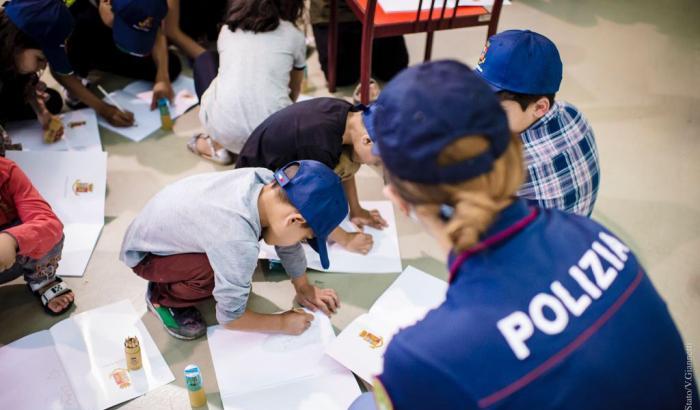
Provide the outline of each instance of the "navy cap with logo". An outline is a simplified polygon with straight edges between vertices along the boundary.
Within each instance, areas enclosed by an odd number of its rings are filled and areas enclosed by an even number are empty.
[[[556,93],[559,89],[562,78],[563,66],[558,50],[552,41],[540,34],[527,30],[508,30],[490,37],[487,42],[477,65],[476,72],[490,84],[495,91],[509,91],[521,94],[543,95]]]
[[[291,203],[297,208],[313,231],[315,237],[307,242],[320,255],[321,263],[325,270],[330,266],[326,243],[329,235],[348,214],[348,203],[339,177],[327,166],[317,161],[311,160],[292,161],[275,172],[275,178],[285,191]]]
[[[495,160],[505,152],[511,138],[506,115],[491,88],[468,67],[456,61],[442,60],[406,68],[387,84],[374,105],[373,124],[377,150],[385,166],[390,173],[402,179],[413,182],[431,184],[462,182],[490,171]],[[482,136],[490,142],[489,149],[474,157],[447,165],[440,165],[437,160],[441,152],[454,141],[469,136]]]
[[[167,0],[112,0],[112,9],[114,14],[113,31],[113,38],[117,47],[128,54],[142,57],[151,54],[161,22],[168,12]]]
[[[24,33],[38,43],[54,72],[61,74],[72,74],[72,69],[65,50],[65,43],[74,27],[74,20],[70,12],[61,0],[13,0],[5,4],[4,10],[8,18]]]

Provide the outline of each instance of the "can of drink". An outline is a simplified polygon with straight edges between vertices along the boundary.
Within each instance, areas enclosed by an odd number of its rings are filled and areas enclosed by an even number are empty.
[[[184,370],[185,383],[187,387],[189,396],[190,403],[192,407],[199,407],[204,406],[207,402],[206,396],[202,384],[203,383],[202,379],[201,372],[198,366],[194,364],[189,364]]]

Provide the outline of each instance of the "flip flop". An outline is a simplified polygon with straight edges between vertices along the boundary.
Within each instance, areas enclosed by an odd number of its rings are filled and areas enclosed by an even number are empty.
[[[188,150],[196,155],[221,165],[229,165],[233,162],[233,158],[229,152],[229,151],[224,148],[217,150],[215,149],[213,141],[210,136],[200,133],[190,138],[187,144]],[[205,139],[210,150],[209,154],[202,153],[197,148],[197,141],[200,139]]]
[[[63,309],[57,312],[55,312],[48,307],[49,303],[55,298],[68,293],[73,292],[64,281],[58,277],[54,278],[32,286],[28,282],[27,285],[28,289],[39,299],[46,313],[53,316],[58,316],[69,310],[73,304],[73,300]],[[53,284],[47,288],[46,288],[46,284]],[[44,289],[43,292],[40,290]]]

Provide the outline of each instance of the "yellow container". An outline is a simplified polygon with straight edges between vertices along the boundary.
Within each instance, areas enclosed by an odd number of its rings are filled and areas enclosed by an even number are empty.
[[[207,404],[207,400],[204,389],[202,387],[202,379],[200,370],[198,366],[193,364],[190,364],[184,369],[185,383],[187,387],[191,406],[194,407],[201,407]]]
[[[129,337],[124,341],[125,348],[126,362],[128,370],[133,371],[138,370],[142,368],[142,360],[140,346],[138,339],[134,336],[135,337]]]

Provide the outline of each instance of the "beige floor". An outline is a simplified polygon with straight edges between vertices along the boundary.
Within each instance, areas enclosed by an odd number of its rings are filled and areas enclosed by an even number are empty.
[[[594,216],[628,241],[646,266],[656,286],[665,299],[686,341],[695,352],[700,344],[700,323],[695,315],[700,311],[700,161],[700,106],[697,94],[700,90],[700,3],[691,0],[662,2],[642,1],[515,0],[503,13],[500,29],[527,28],[546,34],[557,43],[565,65],[563,86],[558,97],[574,103],[585,113],[595,128],[602,165],[601,191]],[[104,148],[109,152],[108,187],[105,227],[84,278],[67,279],[77,294],[75,313],[127,298],[143,313],[145,283],[118,261],[118,252],[124,231],[146,201],[164,185],[188,175],[218,169],[185,152],[186,139],[200,127],[194,111],[179,120],[174,135],[155,135],[138,144],[109,133],[103,133]],[[202,366],[210,409],[222,408],[206,340],[186,343],[170,338],[151,315],[144,313],[143,319],[177,378],[176,382],[121,406],[126,409],[189,409],[181,373],[187,364],[196,363]],[[310,275],[317,284],[337,288],[344,306],[332,321],[338,331],[366,310],[396,275],[315,274]],[[19,281],[0,287],[0,345],[49,326],[56,321],[46,317]],[[411,264],[442,278],[446,276],[441,254],[428,237],[409,221],[401,217],[397,220],[404,265]],[[437,33],[434,58],[456,58],[471,64],[477,60],[484,42],[484,30],[474,29]],[[255,273],[251,308],[269,311],[290,308],[293,291],[285,275]],[[362,169],[359,182],[362,199],[381,199],[381,180],[372,169]],[[317,95],[326,94],[315,55],[309,62],[311,69],[310,82]],[[412,63],[418,62],[423,54],[423,35],[407,37]],[[204,307],[208,321],[214,323],[211,304]]]

